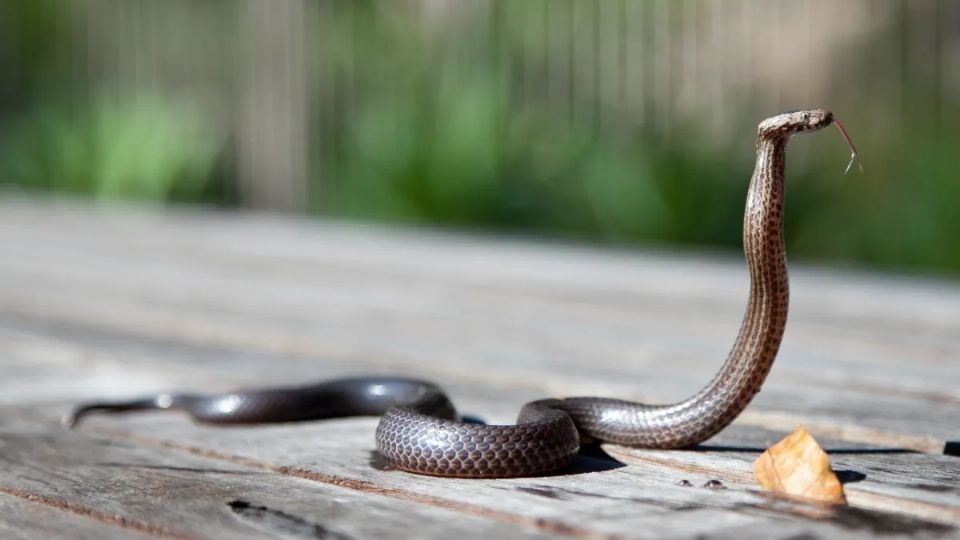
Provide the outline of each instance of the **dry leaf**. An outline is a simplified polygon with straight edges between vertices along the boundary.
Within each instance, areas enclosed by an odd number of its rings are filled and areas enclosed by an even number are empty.
[[[804,427],[800,426],[786,438],[771,446],[754,462],[754,477],[763,488],[775,492],[833,503],[846,503],[842,486],[831,468],[829,457]]]

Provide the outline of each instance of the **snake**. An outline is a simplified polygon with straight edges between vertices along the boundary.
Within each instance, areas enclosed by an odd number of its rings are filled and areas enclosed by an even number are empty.
[[[786,148],[791,135],[818,130],[835,123],[851,149],[851,165],[857,152],[842,125],[827,110],[811,109],[782,113],[759,122],[756,144],[756,162],[747,193],[743,222],[743,249],[750,277],[746,311],[732,349],[717,373],[702,389],[683,401],[664,405],[652,405],[612,398],[582,397],[537,400],[523,405],[515,425],[489,425],[461,421],[449,397],[430,381],[397,377],[358,377],[338,379],[305,386],[246,390],[219,394],[166,393],[124,402],[96,402],[80,405],[63,418],[66,426],[75,427],[86,415],[149,409],[186,411],[196,422],[219,425],[289,422],[358,415],[380,415],[375,437],[377,451],[395,468],[419,474],[453,477],[514,477],[546,474],[568,466],[586,440],[657,449],[675,449],[693,447],[725,429],[748,405],[761,388],[777,356],[787,321],[789,291],[783,232],[784,181]]]

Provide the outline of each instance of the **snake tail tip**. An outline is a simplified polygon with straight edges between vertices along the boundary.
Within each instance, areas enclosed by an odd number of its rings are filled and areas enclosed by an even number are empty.
[[[80,417],[73,412],[65,414],[60,421],[61,426],[65,429],[71,430],[75,428],[79,425],[80,421]]]
[[[87,405],[74,408],[74,409],[62,416],[60,422],[62,427],[66,429],[71,430],[79,426],[84,419],[91,413],[102,408],[100,405]]]

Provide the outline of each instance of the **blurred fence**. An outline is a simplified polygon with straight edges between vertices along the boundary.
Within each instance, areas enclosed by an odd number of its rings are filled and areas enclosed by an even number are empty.
[[[377,208],[357,214],[420,215],[433,220],[536,228],[540,184],[568,175],[636,175],[629,153],[641,143],[661,153],[691,154],[694,147],[710,147],[747,156],[710,162],[687,173],[746,166],[752,141],[746,136],[761,117],[786,109],[820,105],[835,110],[861,142],[868,169],[896,154],[899,166],[909,160],[895,150],[909,143],[936,141],[960,116],[960,3],[948,0],[702,0],[592,1],[532,0],[521,2],[486,0],[319,1],[45,0],[5,3],[0,9],[0,65],[7,75],[0,83],[0,122],[9,123],[38,103],[71,111],[95,103],[154,103],[156,114],[134,124],[128,132],[165,117],[170,124],[163,139],[185,157],[177,175],[214,175],[222,179],[212,197],[260,208],[341,212],[368,203]],[[651,216],[647,222],[620,224],[632,210],[617,207],[626,178],[596,205],[590,226],[554,215],[541,219],[572,229],[626,230],[628,236],[699,242],[736,243],[735,227],[714,238],[708,233],[673,232],[656,213],[673,212],[673,223],[691,219],[665,201],[636,210]],[[564,158],[585,152],[591,147],[597,164],[563,165]],[[562,199],[591,198],[557,180]],[[511,194],[478,211],[470,201],[493,199],[492,190]],[[952,178],[956,167],[936,160],[934,175]],[[670,198],[669,185],[634,196]],[[883,260],[876,247],[850,257]],[[180,188],[173,191],[210,195],[210,188]],[[903,165],[895,173],[906,177],[919,172]],[[546,201],[566,216],[564,201]],[[942,209],[924,207],[935,223]],[[831,250],[850,251],[849,242]]]

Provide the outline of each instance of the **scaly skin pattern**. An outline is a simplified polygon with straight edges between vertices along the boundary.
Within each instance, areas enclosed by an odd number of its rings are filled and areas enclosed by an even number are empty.
[[[744,252],[750,275],[750,291],[745,315],[730,354],[716,375],[704,388],[686,400],[671,405],[648,405],[610,398],[581,397],[535,401],[523,406],[516,425],[501,426],[469,424],[456,421],[456,413],[448,398],[432,383],[400,378],[368,377],[332,381],[304,387],[258,390],[210,396],[167,394],[122,403],[94,403],[81,406],[64,419],[68,426],[76,425],[83,416],[96,412],[123,412],[142,409],[173,409],[186,411],[196,420],[213,425],[296,421],[362,414],[383,414],[376,432],[377,450],[399,469],[427,475],[461,477],[506,477],[542,474],[568,465],[579,450],[580,437],[629,445],[656,448],[682,448],[698,444],[724,429],[740,414],[759,391],[776,358],[786,324],[788,304],[788,283],[783,240],[785,149],[792,134],[821,129],[833,123],[832,113],[818,109],[784,113],[764,120],[758,127],[756,164],[747,194],[743,231]]]
[[[579,449],[579,440],[576,428],[568,415],[560,411],[545,408],[511,426],[493,426],[469,424],[435,418],[408,408],[392,408],[382,418],[376,432],[377,450],[398,468],[417,473],[440,476],[473,477],[510,477],[536,475],[561,468],[569,464]]]

